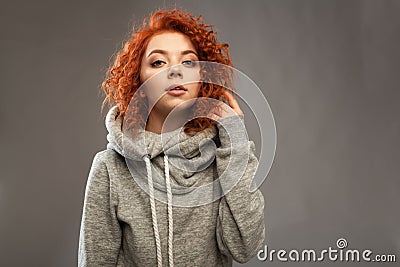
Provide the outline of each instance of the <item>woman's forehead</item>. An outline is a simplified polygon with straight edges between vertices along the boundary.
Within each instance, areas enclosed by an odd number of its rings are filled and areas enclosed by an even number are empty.
[[[195,49],[189,37],[182,33],[176,32],[165,32],[156,35],[151,38],[147,47],[146,52],[146,56],[149,56],[153,50],[158,50],[155,52],[161,53],[165,50],[165,53],[173,53],[180,52],[184,50],[193,50],[195,53]]]

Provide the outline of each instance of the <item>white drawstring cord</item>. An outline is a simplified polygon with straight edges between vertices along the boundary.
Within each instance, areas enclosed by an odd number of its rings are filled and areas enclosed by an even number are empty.
[[[172,195],[170,182],[169,171],[168,156],[164,155],[165,174],[166,178],[167,195],[168,199],[168,234],[169,232],[168,239],[168,248],[169,262],[169,266],[172,267],[174,266],[173,259],[173,224],[172,203]]]
[[[147,169],[148,181],[150,197],[151,210],[152,214],[153,229],[155,237],[157,250],[157,257],[158,267],[162,267],[162,261],[161,248],[157,220],[154,197],[154,191],[152,177],[151,167],[150,160],[148,156],[145,156],[146,168]]]
[[[153,229],[155,237],[157,250],[157,259],[158,267],[162,267],[162,260],[161,247],[157,219],[155,206],[154,193],[151,168],[150,159],[147,154],[144,158],[146,163],[146,167],[148,176],[148,182],[149,188],[151,209],[152,215]],[[166,182],[167,191],[168,207],[168,246],[169,266],[172,267],[174,266],[173,259],[173,225],[172,202],[172,195],[170,181],[168,160],[168,156],[164,154],[164,159]]]

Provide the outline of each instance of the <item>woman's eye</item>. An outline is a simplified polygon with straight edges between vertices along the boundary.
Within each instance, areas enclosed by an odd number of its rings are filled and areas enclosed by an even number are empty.
[[[160,60],[157,60],[153,62],[150,64],[152,67],[157,67],[161,66],[162,62],[163,64],[164,62]]]
[[[188,65],[186,66],[192,67],[196,66],[196,62],[195,61],[187,60],[185,61],[181,64],[186,65]]]

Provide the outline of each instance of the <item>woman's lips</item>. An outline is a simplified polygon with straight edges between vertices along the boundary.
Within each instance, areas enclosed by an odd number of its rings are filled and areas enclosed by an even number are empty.
[[[175,96],[179,96],[184,94],[187,90],[183,85],[177,84],[171,84],[166,90],[168,94]]]
[[[184,94],[187,92],[184,90],[177,90],[171,89],[173,90],[168,90],[167,93],[174,96],[179,96]]]

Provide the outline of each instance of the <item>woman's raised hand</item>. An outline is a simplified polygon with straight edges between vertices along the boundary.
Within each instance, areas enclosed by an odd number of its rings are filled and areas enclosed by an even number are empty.
[[[227,90],[225,90],[225,95],[228,100],[229,106],[229,108],[226,103],[222,102],[218,104],[221,108],[221,110],[219,113],[217,108],[215,108],[210,112],[208,116],[213,119],[217,120],[228,117],[238,115],[243,115],[243,113],[237,101],[233,95],[232,93],[231,93]]]

